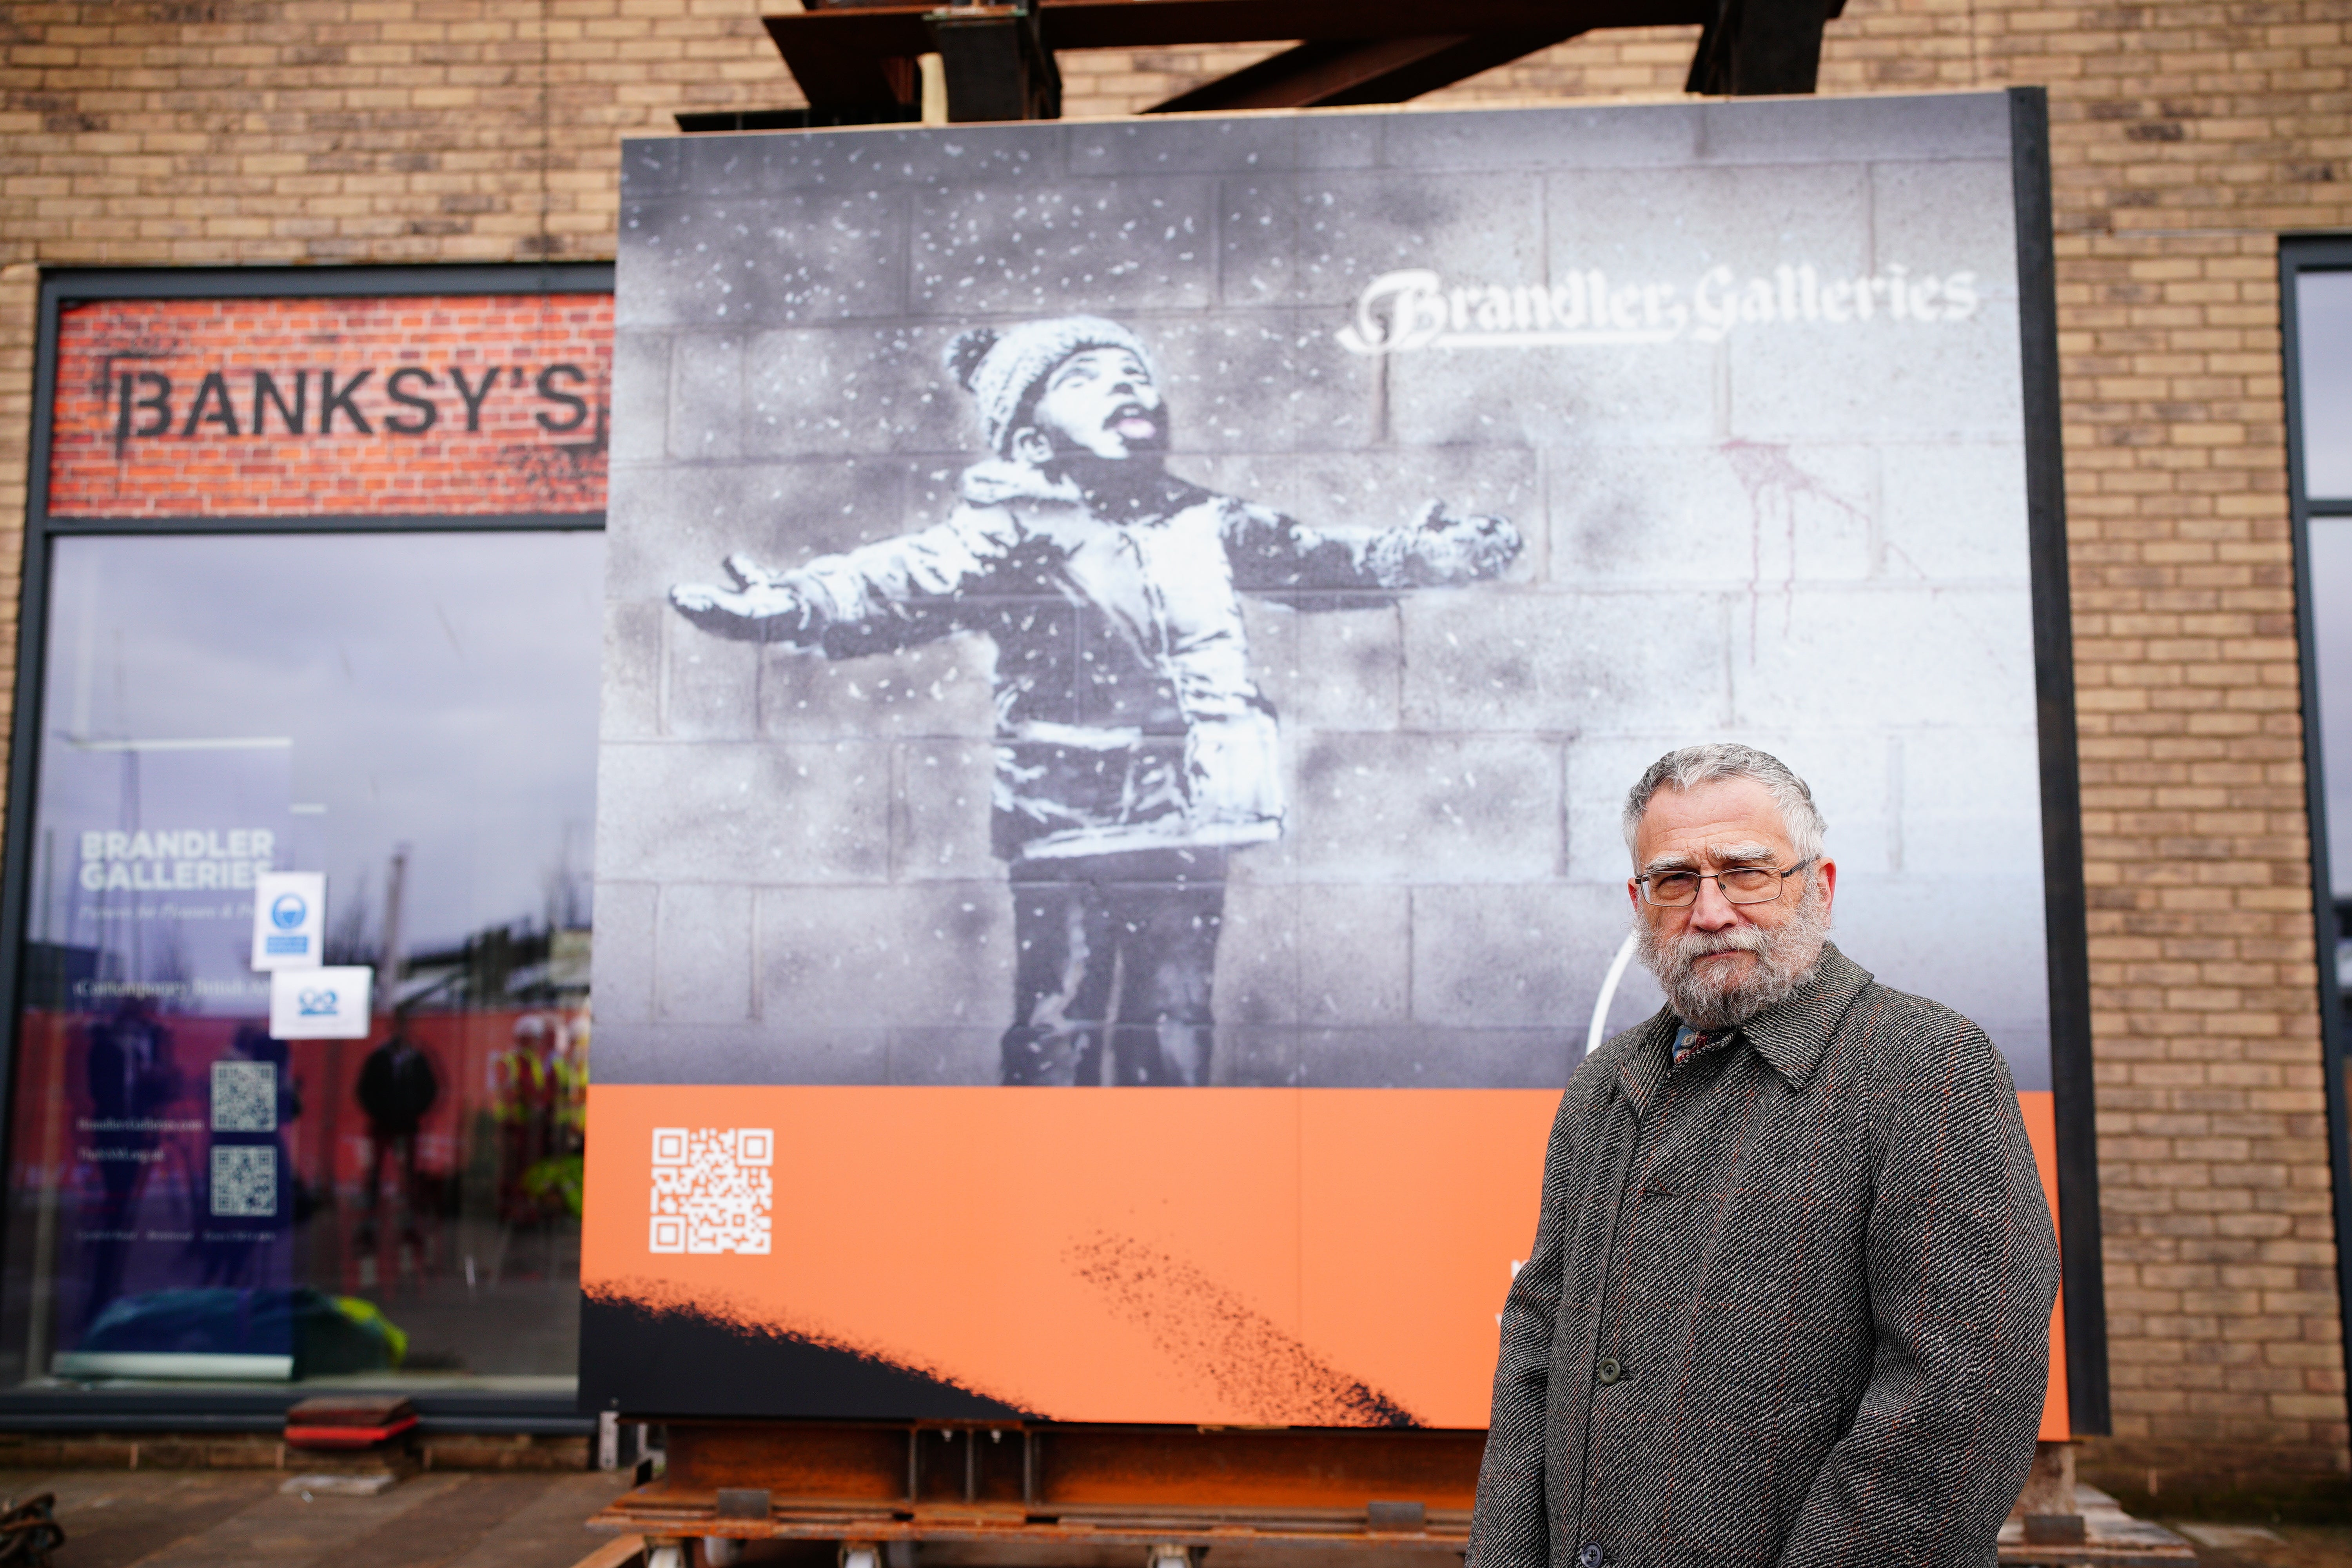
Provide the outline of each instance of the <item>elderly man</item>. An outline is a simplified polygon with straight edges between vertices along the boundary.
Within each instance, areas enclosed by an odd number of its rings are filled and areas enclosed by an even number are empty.
[[[1748,747],[1719,743],[1670,752],[1633,786],[1623,812],[1639,953],[1667,992],[1667,1008],[1598,1048],[1571,1077],[1550,1138],[1536,1242],[1509,1294],[1467,1568],[1994,1563],[1996,1535],[2030,1468],[2045,1388],[2048,1328],[2059,1272],[2053,1232],[2005,1062],[1979,1028],[1945,1006],[1883,986],[1826,941],[1837,875],[1809,788],[1782,763]]]

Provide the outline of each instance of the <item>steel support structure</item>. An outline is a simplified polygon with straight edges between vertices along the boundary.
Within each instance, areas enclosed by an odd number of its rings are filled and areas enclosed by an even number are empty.
[[[1059,83],[1052,60],[1059,50],[1275,42],[1294,46],[1250,68],[1152,106],[1153,112],[1399,103],[1596,28],[1693,25],[1704,28],[1689,76],[1689,91],[1727,95],[1811,92],[1825,22],[1838,16],[1843,0],[1455,0],[1444,10],[1444,32],[1432,32],[1430,8],[1401,0],[1031,0],[948,7],[894,0],[811,0],[805,12],[765,17],[765,25],[809,102],[813,122],[903,121],[920,100],[916,58],[936,53],[944,66],[950,121],[1052,119],[1059,113]]]
[[[1199,1568],[1207,1549],[1324,1548],[1379,1551],[1387,1568],[1437,1564],[1465,1551],[1485,1432],[1455,1430],[1125,1426],[1046,1424],[704,1421],[668,1426],[666,1474],[618,1498],[588,1523],[645,1543],[646,1568],[724,1568],[750,1540],[832,1543],[844,1568],[918,1568],[924,1542],[955,1549],[955,1562],[1042,1562],[1107,1568]],[[1999,1542],[2002,1568],[2195,1568],[2193,1548],[2168,1531],[2128,1519],[2102,1498],[2077,1515],[2014,1517]]]
[[[697,1422],[668,1426],[664,1476],[617,1499],[591,1525],[660,1541],[707,1538],[817,1540],[847,1544],[927,1541],[1114,1548],[1121,1561],[1164,1543],[1196,1549],[1218,1544],[1383,1545],[1460,1552],[1465,1543],[1484,1431],[1393,1429],[1334,1430],[941,1423]]]

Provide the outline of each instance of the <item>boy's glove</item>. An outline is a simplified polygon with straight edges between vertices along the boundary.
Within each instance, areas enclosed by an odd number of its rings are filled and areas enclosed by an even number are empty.
[[[814,609],[790,583],[790,574],[770,571],[741,553],[728,556],[723,563],[737,585],[732,589],[697,584],[677,584],[669,592],[672,604],[699,628],[730,638],[806,646],[817,640]]]
[[[1521,535],[1507,518],[1486,515],[1460,516],[1451,512],[1443,501],[1433,500],[1423,509],[1407,537],[1406,552],[1414,576],[1432,585],[1492,577],[1506,569],[1522,548]]]

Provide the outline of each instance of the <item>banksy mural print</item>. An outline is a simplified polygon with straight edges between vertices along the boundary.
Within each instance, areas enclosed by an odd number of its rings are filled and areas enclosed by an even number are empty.
[[[683,1413],[1479,1426],[1502,1295],[1527,1238],[1550,1111],[1589,1044],[1661,1005],[1625,952],[1623,790],[1668,747],[1727,737],[1771,749],[1814,782],[1841,866],[1838,941],[1885,980],[1966,1008],[2046,1101],[2050,1038],[2010,107],[1984,96],[1863,102],[1220,118],[688,138],[627,144],[618,275],[583,1341],[584,1394],[603,1408]],[[1401,1299],[1385,1236],[1428,1248]]]
[[[1117,1083],[1204,1086],[1211,1081],[1213,984],[1229,852],[1277,838],[1284,816],[1277,714],[1253,679],[1241,593],[1272,594],[1300,608],[1352,606],[1408,588],[1491,577],[1519,552],[1519,536],[1504,518],[1455,518],[1438,501],[1393,529],[1318,528],[1179,479],[1166,468],[1171,416],[1143,342],[1115,321],[1080,315],[969,330],[951,341],[948,368],[971,397],[992,457],[961,473],[954,513],[937,526],[781,572],[731,556],[732,587],[679,586],[671,600],[705,630],[850,658],[971,630],[994,641],[992,850],[1011,868],[1014,950],[1012,1022],[1002,1042],[1005,1084]]]

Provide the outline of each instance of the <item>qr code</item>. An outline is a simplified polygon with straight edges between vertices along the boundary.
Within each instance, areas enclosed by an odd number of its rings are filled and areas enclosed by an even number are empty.
[[[269,1145],[219,1145],[211,1150],[210,1212],[215,1217],[268,1217],[276,1215],[278,1205],[278,1149]]]
[[[772,1129],[709,1129],[656,1128],[653,1133],[651,1252],[661,1253],[766,1255],[771,1251],[774,1136]]]
[[[211,1089],[211,1128],[215,1131],[257,1132],[274,1131],[277,1128],[277,1100],[276,1066],[270,1062],[221,1061],[213,1063]]]

